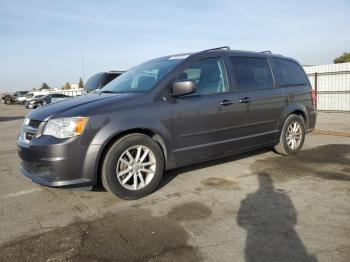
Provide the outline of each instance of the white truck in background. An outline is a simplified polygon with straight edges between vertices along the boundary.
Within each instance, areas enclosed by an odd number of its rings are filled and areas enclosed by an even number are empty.
[[[19,104],[24,104],[28,101],[35,98],[40,95],[45,95],[50,94],[50,91],[32,91],[28,92],[25,96],[20,96],[15,99],[15,102]]]

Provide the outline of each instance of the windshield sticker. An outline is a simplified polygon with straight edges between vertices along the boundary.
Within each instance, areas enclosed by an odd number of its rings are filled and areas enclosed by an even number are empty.
[[[176,55],[178,56],[173,56],[168,59],[169,60],[184,59],[190,56],[188,55]]]

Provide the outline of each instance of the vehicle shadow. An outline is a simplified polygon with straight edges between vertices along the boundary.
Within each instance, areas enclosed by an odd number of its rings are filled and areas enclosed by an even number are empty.
[[[308,176],[319,177],[323,179],[350,181],[349,170],[348,158],[346,156],[350,151],[350,145],[342,144],[329,144],[301,151],[301,152],[296,155],[284,157],[277,154],[273,156],[257,160],[250,167],[253,173],[264,171],[275,177],[289,177]],[[157,189],[158,190],[166,186],[180,174],[193,171],[238,160],[251,157],[272,151],[272,148],[264,148],[240,154],[203,162],[183,167],[170,170],[165,172]],[[94,186],[92,190],[95,192],[105,192],[105,191],[99,178],[98,184]],[[331,167],[325,167],[326,164],[338,165],[342,169]]]
[[[316,262],[317,258],[309,253],[294,228],[297,223],[297,216],[295,208],[291,200],[287,194],[282,191],[275,191],[273,181],[270,175],[262,172],[257,174],[259,185],[258,191],[248,194],[246,198],[242,200],[237,217],[237,223],[247,231],[245,251],[245,262],[251,262],[258,261],[263,262],[303,261]]]
[[[9,117],[0,117],[0,122],[11,121],[15,120],[24,119],[24,116],[11,116]]]
[[[214,160],[206,161],[179,168],[173,169],[165,172],[159,185],[158,190],[170,183],[175,178],[182,173],[184,173],[212,166],[219,165],[225,163],[234,161],[250,157],[262,154],[267,152],[271,152],[273,148],[263,148],[256,150],[247,152],[235,155],[225,157],[216,159]]]
[[[180,174],[200,169],[221,164],[233,161],[242,159],[268,152],[272,150],[271,148],[262,148],[264,149],[260,149],[236,155],[221,158],[213,160],[203,162],[183,167],[170,170],[165,172],[158,187],[156,191],[166,186],[174,179]],[[101,178],[100,180],[99,178],[97,183],[92,189],[93,192],[106,192],[102,184]]]

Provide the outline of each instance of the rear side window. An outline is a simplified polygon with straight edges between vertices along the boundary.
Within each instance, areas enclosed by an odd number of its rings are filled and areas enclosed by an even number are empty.
[[[286,86],[291,85],[302,85],[307,84],[307,81],[304,73],[300,66],[296,63],[290,60],[275,58],[273,58],[275,70],[276,71],[277,79],[280,85]]]
[[[230,57],[231,62],[236,82],[236,89],[241,90],[258,89],[273,88],[273,80],[270,68],[266,58],[248,57]]]

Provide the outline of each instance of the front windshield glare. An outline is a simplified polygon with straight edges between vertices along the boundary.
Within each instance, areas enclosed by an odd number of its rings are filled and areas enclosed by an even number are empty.
[[[158,82],[178,64],[184,59],[175,59],[166,57],[168,58],[161,58],[149,61],[135,67],[129,70],[118,77],[112,81],[102,88],[100,92],[105,93],[112,93],[135,92],[144,92],[150,90],[155,87]]]

